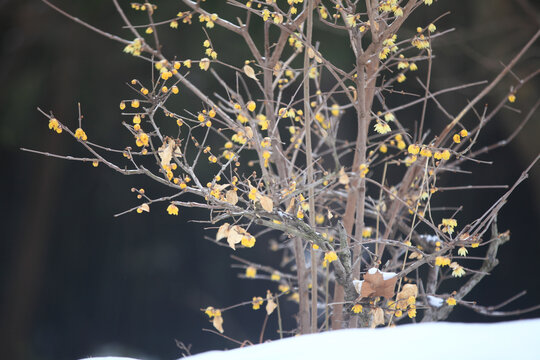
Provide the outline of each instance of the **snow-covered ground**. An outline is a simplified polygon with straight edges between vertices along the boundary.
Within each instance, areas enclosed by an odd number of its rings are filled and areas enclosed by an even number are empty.
[[[440,323],[430,323],[400,326],[393,328],[367,329],[353,329],[328,332],[285,339],[228,351],[209,351],[183,359],[196,360],[330,360],[353,359],[368,359],[417,360],[421,359],[440,360],[448,359],[457,360],[475,359],[540,360],[540,319],[487,324]],[[90,360],[126,360],[129,358],[103,357]]]

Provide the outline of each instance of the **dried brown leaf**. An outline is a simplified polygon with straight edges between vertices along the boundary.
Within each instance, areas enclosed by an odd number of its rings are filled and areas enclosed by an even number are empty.
[[[245,129],[245,132],[248,139],[252,139],[253,137],[253,131],[251,127],[247,126],[243,129]]]
[[[224,238],[228,237],[230,224],[228,223],[223,223],[218,229],[216,236],[216,240],[218,241]]]
[[[384,320],[384,312],[382,308],[378,307],[374,309],[373,308],[372,313],[373,317],[371,327],[375,327],[379,325],[384,325],[385,321]]]
[[[339,172],[339,183],[345,185],[349,184],[349,178],[347,174],[345,172],[344,168],[341,168]]]
[[[223,326],[223,319],[221,315],[217,315],[219,316],[214,316],[213,321],[213,326],[221,333],[225,332],[224,331]]]
[[[230,247],[234,250],[235,250],[235,245],[241,242],[243,235],[246,233],[245,230],[236,225],[230,228],[229,231],[227,238],[227,241]]]
[[[161,166],[166,167],[170,166],[170,162],[172,158],[176,145],[174,140],[168,137],[166,137],[161,147],[158,148],[158,154],[161,160]]]
[[[379,270],[372,274],[368,272],[364,277],[364,281],[362,285],[360,297],[376,297],[380,296],[384,297],[388,299],[394,297],[394,288],[397,280],[396,276],[386,280],[384,280],[383,275]]]
[[[259,198],[259,201],[264,210],[268,212],[272,212],[273,210],[273,203],[272,199],[266,196],[261,195]]]
[[[238,196],[236,191],[232,190],[228,190],[226,193],[226,202],[227,202],[233,205],[236,205],[238,201]]]
[[[285,212],[290,214],[293,208],[294,208],[295,203],[295,199],[296,198],[292,197],[287,208],[286,208]]]
[[[254,69],[249,65],[245,64],[243,68],[245,74],[249,77],[255,80],[257,80]]]
[[[277,306],[276,302],[274,301],[271,293],[269,292],[271,291],[267,291],[267,295],[266,299],[267,301],[266,310],[268,315],[269,315],[274,311]]]

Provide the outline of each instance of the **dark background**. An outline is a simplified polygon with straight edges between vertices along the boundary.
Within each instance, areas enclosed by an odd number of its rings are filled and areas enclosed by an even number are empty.
[[[275,289],[275,284],[237,279],[240,270],[230,268],[230,251],[204,240],[203,225],[188,220],[206,218],[204,212],[182,208],[179,217],[163,216],[165,207],[154,206],[149,215],[112,216],[139,203],[129,188],[142,187],[156,197],[166,191],[142,178],[124,177],[101,166],[59,160],[19,151],[20,146],[61,154],[84,155],[74,140],[49,132],[46,119],[36,109],[39,105],[76,129],[77,101],[82,103],[87,133],[99,143],[110,144],[130,138],[122,128],[118,102],[133,95],[125,84],[135,77],[149,77],[149,64],[122,53],[122,45],[99,36],[59,15],[39,1],[0,1],[1,52],[0,85],[0,148],[3,165],[1,178],[0,305],[0,357],[4,359],[72,359],[104,353],[153,359],[170,359],[180,357],[174,338],[193,345],[194,353],[236,345],[200,329],[212,327],[200,309],[209,305],[224,307]],[[434,45],[436,57],[432,85],[435,90],[467,82],[493,78],[539,27],[539,7],[525,0],[440,0],[430,7],[422,9],[407,23],[410,33],[447,11],[452,12],[436,25],[441,30],[453,27],[457,29]],[[530,177],[512,196],[499,217],[500,229],[512,231],[512,240],[500,250],[501,265],[467,298],[491,306],[524,289],[530,293],[511,306],[520,309],[540,303],[538,256],[540,252],[540,174],[538,166],[531,171]],[[492,165],[466,165],[475,175],[458,175],[440,186],[472,184],[512,184],[539,151],[540,126],[538,113],[510,145],[481,157],[496,162]],[[98,27],[129,37],[110,1],[77,1],[57,0],[55,4]],[[242,308],[225,314],[225,331],[235,339],[257,341],[264,314]],[[181,25],[179,30],[163,29],[164,42],[172,44],[169,51],[184,57],[201,57],[202,34],[196,18],[191,29]],[[482,190],[441,195],[465,208],[459,219],[470,219],[484,212],[504,191]],[[480,138],[481,143],[490,143],[507,136],[521,118],[519,114],[504,108]],[[540,81],[534,80],[519,92],[515,107],[526,112],[540,95]],[[540,44],[536,43],[514,72],[523,77],[540,66]],[[469,90],[440,99],[454,115],[475,93]],[[449,317],[451,321],[493,321],[460,307]],[[218,53],[226,54],[239,38],[224,35],[214,37]],[[334,40],[331,60],[347,63],[351,51]],[[503,96],[512,82],[504,83],[484,101],[491,106]],[[160,12],[173,16],[179,9],[176,2],[158,2]],[[294,304],[284,304],[286,329],[292,329]],[[267,257],[267,248],[262,244],[254,249],[255,257]],[[270,320],[267,338],[275,338],[275,319]],[[318,32],[318,39],[332,41],[335,34]],[[430,107],[427,119],[445,120]],[[208,0],[208,5],[222,14],[220,2]],[[193,100],[188,97],[178,100],[179,107]],[[509,319],[539,316],[537,312]],[[199,83],[208,92],[211,84]],[[130,15],[128,2],[121,1]],[[415,87],[414,79],[405,84]]]

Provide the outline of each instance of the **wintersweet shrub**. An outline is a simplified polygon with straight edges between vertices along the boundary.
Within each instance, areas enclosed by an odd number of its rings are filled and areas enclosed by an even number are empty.
[[[87,133],[80,109],[76,122],[42,111],[52,132],[73,137],[90,155],[77,160],[107,167],[122,174],[146,176],[155,182],[151,197],[144,189],[133,189],[139,204],[123,212],[180,214],[182,207],[207,208],[215,242],[237,249],[263,246],[287,259],[280,268],[236,257],[246,279],[274,282],[266,294],[257,294],[236,305],[200,304],[216,329],[223,333],[227,309],[245,305],[247,311],[264,309],[270,317],[277,317],[282,335],[279,301],[299,302],[296,333],[302,334],[332,329],[389,325],[412,319],[434,321],[446,319],[456,305],[464,305],[486,314],[487,309],[463,299],[496,265],[498,247],[510,239],[509,232],[499,233],[496,222],[498,211],[537,160],[538,156],[507,192],[477,219],[464,219],[456,205],[438,202],[440,179],[459,171],[462,164],[480,162],[479,156],[506,143],[499,141],[488,147],[476,144],[480,133],[503,107],[514,103],[520,88],[539,72],[513,79],[506,95],[494,104],[479,104],[509,73],[540,35],[538,31],[493,80],[441,89],[432,88],[432,68],[438,65],[433,52],[439,37],[452,30],[437,28],[440,17],[413,25],[409,18],[417,9],[431,5],[428,14],[438,11],[433,0],[388,0],[344,1],[338,0],[228,1],[226,13],[214,14],[212,2],[184,0],[173,4],[179,8],[173,13],[150,3],[132,3],[129,8],[112,1],[131,37],[125,38],[96,28],[43,0],[52,8],[91,30],[121,44],[118,50],[152,65],[150,74],[126,74],[133,96],[117,100],[125,129],[133,140],[104,146],[93,142],[91,133]],[[204,36],[197,53],[175,52],[159,37],[190,27]],[[463,92],[465,88],[479,89],[455,117],[438,100],[439,95]],[[518,131],[532,117],[539,103],[519,118]],[[190,37],[175,34],[175,45],[193,41]],[[441,292],[441,285],[452,278],[453,292]],[[423,90],[419,92],[410,83],[418,82]],[[180,107],[181,96],[191,100]],[[332,32],[331,42],[324,32]],[[222,34],[232,39],[224,43]],[[434,103],[436,111],[426,111]]]

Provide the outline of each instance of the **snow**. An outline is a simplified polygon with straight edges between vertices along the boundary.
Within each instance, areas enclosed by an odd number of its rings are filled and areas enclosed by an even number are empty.
[[[378,272],[382,274],[383,276],[383,280],[387,280],[392,278],[396,276],[397,274],[394,272],[382,272],[378,269],[374,267],[372,268],[370,268],[367,272],[368,274],[373,275],[377,273]]]
[[[358,294],[361,294],[361,291],[362,285],[364,281],[362,280],[363,281],[357,280],[353,280],[353,284]]]
[[[429,305],[430,305],[433,307],[437,307],[437,308],[442,306],[444,302],[444,299],[437,297],[429,295],[427,297]]]
[[[426,235],[421,235],[419,236],[425,240],[425,241],[429,242],[434,243],[441,240],[440,239],[438,236],[434,235],[424,234]]]
[[[283,339],[266,343],[228,351],[210,351],[182,359],[195,360],[299,360],[305,359],[316,360],[343,359],[347,358],[417,360],[427,359],[447,360],[510,359],[527,360],[540,359],[540,347],[538,343],[540,331],[540,319],[486,324],[472,324],[440,322],[405,325],[392,328],[340,330]],[[97,357],[84,360],[133,360],[128,358],[112,357]]]

